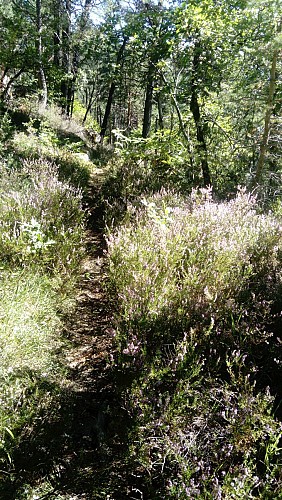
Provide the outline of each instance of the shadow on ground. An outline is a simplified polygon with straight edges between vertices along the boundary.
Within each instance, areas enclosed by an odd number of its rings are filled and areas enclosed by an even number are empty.
[[[127,434],[131,423],[125,410],[122,409],[120,400],[117,394],[113,393],[112,388],[102,387],[100,392],[80,391],[64,391],[55,403],[57,407],[48,416],[34,424],[32,430],[21,443],[13,458],[13,471],[1,485],[0,494],[1,499],[32,498],[25,495],[24,490],[24,485],[34,486],[47,481],[53,489],[46,494],[36,498],[68,498],[84,498],[91,499],[106,498],[106,495],[114,492],[115,496],[110,498],[121,499],[126,497],[126,483],[124,471],[125,456],[127,447]]]

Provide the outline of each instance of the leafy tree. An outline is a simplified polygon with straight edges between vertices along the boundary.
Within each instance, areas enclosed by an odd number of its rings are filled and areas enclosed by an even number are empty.
[[[11,88],[23,73],[29,72],[35,59],[34,32],[33,19],[30,12],[29,6],[20,0],[14,3],[10,0],[0,5],[0,41],[1,49],[0,54],[1,82],[0,89],[2,98],[6,98]]]

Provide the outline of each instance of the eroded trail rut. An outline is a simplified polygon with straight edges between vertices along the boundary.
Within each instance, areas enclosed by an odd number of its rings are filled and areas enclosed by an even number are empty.
[[[104,265],[105,263],[104,252],[105,245],[102,233],[92,230],[87,230],[87,256],[84,261],[82,267],[82,274],[80,284],[80,291],[78,295],[76,308],[72,318],[68,319],[67,332],[70,340],[73,345],[67,356],[67,363],[71,370],[73,388],[78,392],[88,391],[92,392],[98,389],[100,379],[107,369],[108,361],[111,352],[113,348],[111,338],[108,331],[109,323],[109,315],[106,298],[102,287],[102,283],[104,276]]]
[[[90,214],[86,236],[86,244],[87,254],[83,262],[76,306],[71,316],[66,319],[65,332],[69,346],[66,355],[66,363],[69,371],[67,385],[63,390],[59,387],[58,407],[51,410],[51,415],[41,415],[34,427],[32,435],[22,445],[14,461],[18,477],[16,491],[8,493],[7,498],[28,498],[20,494],[19,482],[38,486],[40,491],[45,491],[41,485],[48,484],[47,493],[41,494],[36,499],[46,498],[75,500],[87,499],[123,500],[132,496],[127,494],[125,458],[127,446],[127,435],[130,421],[122,402],[122,393],[116,369],[110,361],[114,349],[113,340],[109,329],[111,315],[102,284],[104,279],[106,258],[103,231],[94,207],[96,189],[94,180],[88,196],[88,206]]]
[[[59,461],[59,475],[54,494],[60,494],[63,498],[76,499],[97,499],[102,498],[110,500],[126,499],[127,493],[124,464],[124,456],[127,446],[128,417],[123,405],[116,370],[111,362],[114,350],[113,340],[110,330],[111,311],[103,287],[106,263],[106,248],[100,216],[94,208],[98,179],[94,179],[89,191],[88,202],[90,214],[86,236],[86,245],[87,255],[83,262],[80,289],[74,314],[67,322],[67,333],[71,346],[67,356],[67,364],[70,370],[70,388],[72,404],[70,432],[66,436],[62,455]]]
[[[83,275],[75,313],[68,325],[69,338],[72,344],[67,361],[71,372],[70,385],[74,401],[73,412],[73,419],[69,443],[65,444],[63,472],[57,488],[61,493],[70,494],[65,498],[125,498],[122,489],[118,471],[123,468],[123,456],[126,445],[126,413],[123,409],[119,391],[110,361],[114,348],[109,329],[110,312],[102,286],[105,262],[104,251],[105,246],[102,233],[94,229],[89,229],[87,243],[88,255],[83,264]],[[116,490],[115,496],[109,495],[109,490]]]

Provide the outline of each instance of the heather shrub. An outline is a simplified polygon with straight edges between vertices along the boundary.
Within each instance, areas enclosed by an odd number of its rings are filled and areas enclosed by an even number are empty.
[[[128,410],[136,422],[130,437],[131,445],[128,466],[136,478],[136,487],[150,498],[199,498],[215,499],[273,498],[282,487],[281,466],[281,425],[274,417],[274,396],[279,388],[274,380],[281,375],[279,344],[281,300],[281,219],[272,213],[262,214],[255,199],[242,189],[232,201],[221,203],[214,202],[209,190],[195,191],[186,199],[172,193],[163,191],[131,205],[123,224],[108,235],[109,265],[108,286],[113,298],[115,312],[113,328],[119,350],[118,367],[131,381],[126,398]]]
[[[25,161],[20,171],[8,171],[3,165],[1,170],[0,185],[1,194],[0,209],[1,214],[0,231],[1,236],[0,251],[1,261],[24,265],[37,263],[49,270],[59,270],[63,273],[70,272],[77,266],[82,248],[83,228],[84,217],[81,204],[81,192],[58,179],[58,168],[51,163],[41,160]]]
[[[83,135],[83,129],[82,125],[72,118],[67,117],[55,104],[49,104],[47,108],[43,110],[39,110],[37,101],[17,99],[10,103],[8,111],[12,118],[16,115],[22,116],[23,119],[20,124],[18,121],[14,120],[16,126],[16,130],[14,144],[24,148],[24,142],[21,142],[25,134],[33,143],[33,147],[37,148],[60,144],[60,138],[67,138],[71,137],[76,140],[81,140]],[[36,137],[41,139],[36,142]]]
[[[131,392],[132,406],[139,424],[131,435],[131,444],[129,464],[133,461],[144,479],[143,486],[148,483],[147,489],[154,491],[154,498],[170,498],[245,499],[247,494],[250,498],[269,498],[263,496],[268,492],[273,494],[281,490],[281,450],[279,445],[282,435],[282,425],[273,418],[272,413],[273,398],[268,394],[257,393],[251,385],[247,377],[240,379],[234,377],[231,383],[211,381],[204,378],[204,369],[200,369],[197,374],[186,371],[174,387],[174,391],[160,389],[162,378],[149,372],[149,382],[142,384],[141,389],[136,383]]]
[[[39,130],[35,129],[33,125],[33,121],[31,121],[25,132],[16,132],[11,143],[14,153],[14,157],[27,160],[44,160],[56,164],[58,168],[58,176],[60,180],[67,182],[78,188],[85,188],[89,180],[91,169],[93,170],[93,166],[89,160],[88,155],[84,152],[85,146],[83,141],[75,136],[79,140],[75,142],[68,137],[60,138],[55,130],[51,128],[43,122],[40,126]]]
[[[61,134],[67,137],[70,136],[75,136],[78,138],[83,135],[83,129],[81,115],[81,106],[79,102],[75,100],[74,107],[74,117],[70,118],[65,115],[58,106],[54,105],[54,103],[50,104],[40,115],[41,118],[48,127],[59,135]]]
[[[193,193],[187,201],[182,201],[182,205],[166,205],[163,194],[142,201],[143,208],[133,207],[128,223],[117,229],[108,239],[110,263],[109,274],[110,282],[116,291],[120,307],[119,314],[126,326],[118,325],[121,340],[125,341],[130,330],[139,338],[139,334],[143,337],[142,346],[154,342],[159,333],[163,339],[163,324],[169,326],[165,340],[170,341],[170,331],[174,337],[176,333],[192,328],[195,341],[200,343],[206,337],[217,336],[222,329],[221,336],[225,338],[232,336],[232,342],[236,341],[236,328],[241,329],[246,309],[254,315],[253,326],[247,331],[248,342],[258,343],[264,336],[263,314],[268,312],[269,301],[278,296],[280,288],[281,231],[279,222],[271,215],[259,215],[256,210],[255,199],[241,191],[233,201],[222,203],[212,202],[209,191],[202,191],[200,195]],[[268,290],[267,300],[260,292]]]

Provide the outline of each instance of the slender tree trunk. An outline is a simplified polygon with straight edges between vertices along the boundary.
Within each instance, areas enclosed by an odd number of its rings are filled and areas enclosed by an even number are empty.
[[[47,85],[42,59],[42,17],[41,0],[36,0],[36,13],[37,35],[37,48],[38,68],[38,72],[39,88],[41,92],[39,99],[39,105],[41,109],[45,109],[47,105],[48,92]]]
[[[109,119],[111,111],[112,104],[113,102],[113,98],[116,86],[117,71],[119,70],[119,66],[121,65],[128,37],[125,37],[123,41],[122,45],[119,50],[117,57],[117,68],[116,73],[110,87],[105,111],[101,127],[100,133],[101,143],[103,142],[108,126]]]
[[[87,23],[90,17],[91,6],[93,1],[94,0],[85,0],[82,13],[80,19],[80,24],[79,22],[80,27],[80,31],[81,33],[84,32],[85,28],[87,27]]]
[[[201,122],[200,110],[198,102],[198,98],[196,92],[192,91],[192,94],[190,104],[190,109],[192,113],[196,127],[196,131],[198,146],[198,150],[200,157],[204,186],[208,186],[211,185],[211,179],[210,174],[207,157],[207,148],[205,139],[205,135],[204,128]]]
[[[58,69],[60,68],[60,44],[61,46],[60,37],[60,30],[61,4],[60,0],[53,0],[53,62],[54,66]]]
[[[199,66],[201,50],[200,41],[198,41],[195,45],[193,61],[193,74],[191,84],[191,92],[190,109],[192,113],[194,120],[196,128],[196,132],[198,147],[198,151],[200,158],[201,163],[203,180],[204,186],[208,186],[211,185],[211,179],[209,167],[207,157],[207,149],[205,133],[205,128],[202,122],[199,105],[198,98],[197,78],[197,74]]]
[[[61,83],[61,106],[66,115],[68,110],[69,94],[69,77],[71,69],[70,66],[70,30],[71,8],[71,4],[70,0],[65,0],[65,6],[64,11],[62,15],[62,38],[61,42],[62,62],[62,69],[64,74]]]
[[[176,94],[176,90],[172,93],[171,91],[170,95],[172,102],[173,106],[171,114],[170,134],[171,132],[172,134],[173,126],[173,118],[174,120],[173,108],[175,108],[177,115],[181,132],[186,142],[187,146],[187,150],[190,158],[190,162],[191,168],[194,168],[193,160],[191,150],[191,144],[189,136],[186,130],[182,114],[177,101]],[[169,85],[165,76],[163,72],[161,71],[160,70],[160,75],[163,82],[166,87]]]
[[[18,71],[12,76],[8,76],[8,74],[10,69],[11,68],[7,67],[3,69],[2,74],[0,80],[0,98],[4,100],[7,98],[10,89],[15,80],[24,72],[25,68],[22,68]]]
[[[97,103],[97,110],[96,108],[97,114],[97,122],[101,128],[102,124],[102,112],[100,104]]]
[[[130,130],[132,125],[132,97],[130,88],[129,86],[129,90],[127,94],[128,101],[127,102],[127,109],[126,124],[126,128]]]
[[[6,98],[9,92],[9,90],[12,85],[17,78],[23,73],[25,68],[22,68],[10,78],[5,87],[2,95],[4,100]]]
[[[66,27],[64,31],[64,35],[66,43],[65,65],[66,77],[63,83],[63,94],[65,105],[65,111],[67,116],[71,117],[73,112],[74,99],[75,95],[75,89],[77,78],[80,62],[80,51],[79,42],[75,44],[71,47],[71,42],[70,38],[71,34],[70,26],[71,20],[71,11],[72,5],[71,0],[66,0],[66,12],[67,16],[66,23]],[[78,23],[79,31],[79,38],[83,37],[90,15],[90,11],[92,0],[85,0],[82,12]]]
[[[9,67],[1,67],[0,87],[0,96],[3,96],[5,92],[6,86],[7,75],[9,70]]]
[[[108,96],[106,107],[100,132],[101,142],[103,142],[108,126],[109,119],[112,105],[114,93],[115,92],[116,84],[114,80],[111,84]]]
[[[158,118],[159,119],[158,121],[160,130],[162,130],[164,129],[164,125],[163,110],[161,97],[160,92],[159,92],[157,96],[158,114],[159,115]]]
[[[73,109],[75,93],[75,87],[77,79],[79,64],[80,55],[79,52],[79,48],[75,47],[72,60],[71,69],[71,73],[72,75],[70,79],[69,79],[67,96],[66,109],[67,116],[71,117],[73,113]]]
[[[95,83],[93,83],[92,89],[88,100],[88,92],[86,92],[86,96],[87,106],[85,114],[83,119],[83,123],[85,123],[88,115],[90,111],[93,104],[93,100],[95,89]]]
[[[279,51],[275,50],[273,54],[271,67],[270,74],[270,79],[266,112],[265,111],[264,129],[260,149],[259,157],[258,161],[255,175],[254,180],[254,185],[258,185],[261,180],[262,174],[263,169],[268,148],[270,129],[271,121],[271,117],[273,112],[274,102],[274,97],[276,82],[276,71]]]
[[[155,68],[152,62],[150,60],[147,79],[146,93],[143,118],[143,122],[142,137],[146,139],[149,135],[151,127],[152,112],[153,98],[154,78],[155,76]]]

